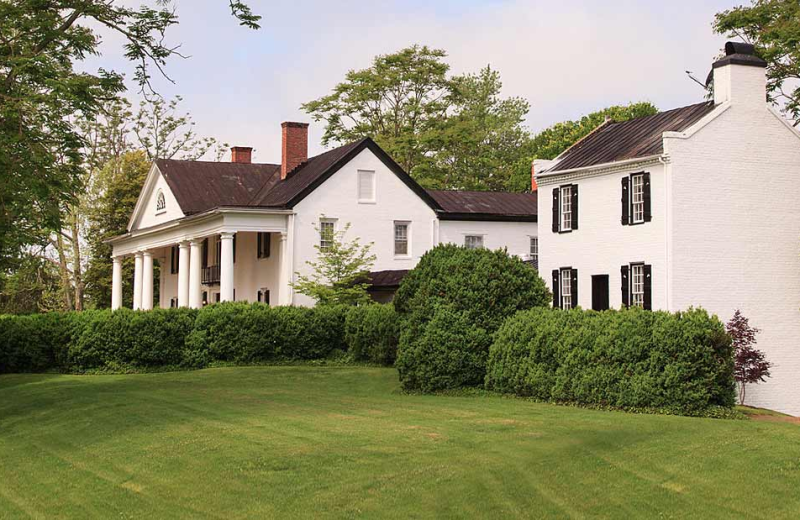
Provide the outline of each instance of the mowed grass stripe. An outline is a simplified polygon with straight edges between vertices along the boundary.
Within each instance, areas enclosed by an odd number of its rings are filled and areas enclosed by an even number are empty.
[[[135,518],[363,517],[367,518],[540,517],[792,518],[800,508],[800,427],[794,424],[698,419],[594,411],[501,398],[404,395],[398,389],[396,372],[391,369],[341,367],[247,367],[172,373],[113,376],[12,375],[0,377],[0,517]]]

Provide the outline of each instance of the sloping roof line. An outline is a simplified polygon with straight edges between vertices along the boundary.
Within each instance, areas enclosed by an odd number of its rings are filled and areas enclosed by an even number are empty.
[[[589,134],[559,156],[557,164],[546,172],[551,173],[636,158],[646,157],[663,153],[663,133],[671,131],[683,132],[715,109],[714,102],[709,101],[675,109],[618,123],[610,123]]]
[[[495,219],[536,221],[538,192],[528,193],[502,192],[460,191],[428,190],[429,193],[442,209],[439,213],[440,218],[455,220],[468,220]]]

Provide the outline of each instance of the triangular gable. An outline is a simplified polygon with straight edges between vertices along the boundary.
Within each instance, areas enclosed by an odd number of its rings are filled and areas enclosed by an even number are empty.
[[[149,171],[142,189],[140,193],[128,224],[128,231],[150,227],[184,217],[185,215],[167,182],[155,163],[153,163]],[[159,204],[159,196],[163,196],[163,209]]]

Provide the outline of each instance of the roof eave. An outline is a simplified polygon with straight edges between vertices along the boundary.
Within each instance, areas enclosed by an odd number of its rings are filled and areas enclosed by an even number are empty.
[[[490,221],[513,222],[538,222],[538,215],[529,214],[523,215],[483,213],[451,212],[440,211],[436,213],[438,219],[444,221]]]
[[[650,162],[657,159],[665,158],[665,154],[661,153],[641,157],[609,162],[593,165],[574,168],[570,169],[551,171],[545,171],[534,175],[536,179],[547,179],[558,176],[571,174],[579,172],[591,172],[597,170],[604,170],[610,168],[625,167],[641,163]]]

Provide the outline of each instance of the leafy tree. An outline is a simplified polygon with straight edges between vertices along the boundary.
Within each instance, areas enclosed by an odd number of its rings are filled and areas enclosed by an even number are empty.
[[[327,244],[326,246],[316,245],[317,261],[306,261],[313,270],[311,276],[298,274],[297,282],[293,282],[293,287],[300,293],[312,297],[320,304],[341,304],[352,305],[368,303],[370,300],[367,291],[368,285],[366,278],[376,258],[370,251],[372,244],[361,245],[358,238],[348,242],[344,241],[344,236],[350,228],[349,222],[342,231],[316,230]]]
[[[71,120],[76,117],[90,119],[101,110],[103,103],[119,95],[125,88],[121,74],[101,69],[93,74],[74,70],[74,63],[99,52],[100,37],[97,31],[103,29],[115,32],[125,38],[124,51],[126,58],[136,63],[135,78],[144,91],[150,84],[150,68],[154,66],[163,74],[167,59],[178,54],[177,47],[170,47],[165,40],[166,29],[179,22],[170,0],[158,0],[156,9],[143,5],[137,8],[106,0],[8,0],[0,3],[0,151],[0,263],[10,263],[24,245],[46,243],[48,232],[60,229],[63,205],[73,203],[81,188],[84,138]],[[257,29],[259,19],[243,2],[230,0],[229,9],[242,25]]]
[[[781,107],[787,117],[793,121],[795,126],[800,125],[800,3],[796,0],[754,0],[750,6],[740,6],[717,13],[713,26],[717,33],[739,38],[755,46],[757,54],[767,61],[768,94],[770,99]]]
[[[0,314],[26,314],[62,309],[62,302],[61,289],[57,266],[42,257],[32,254],[24,254],[8,272],[0,272]]]
[[[197,160],[216,145],[216,139],[209,137],[202,138],[198,137],[194,129],[195,124],[190,114],[177,115],[178,104],[183,100],[180,95],[169,101],[164,100],[161,96],[154,96],[142,101],[133,123],[133,131],[141,148],[146,152],[148,159],[170,159]]]
[[[97,174],[90,197],[92,202],[88,215],[88,231],[86,239],[89,251],[88,267],[85,276],[87,294],[96,308],[110,307],[111,299],[112,274],[111,245],[105,241],[126,232],[129,219],[150,167],[150,162],[143,150],[124,152],[119,158],[110,160]],[[125,297],[124,306],[132,304],[133,259],[127,259],[123,264],[123,293]]]
[[[527,129],[522,126],[530,107],[527,101],[520,97],[500,98],[502,84],[499,73],[488,66],[476,74],[468,74],[453,78],[452,83],[453,92],[450,97],[452,116],[434,122],[426,138],[426,147],[433,152],[429,160],[423,162],[415,171],[417,179],[429,188],[481,190],[506,190],[519,160],[529,158],[531,137]]]
[[[371,137],[407,171],[411,173],[424,157],[423,140],[431,125],[445,115],[449,106],[448,97],[452,90],[452,83],[447,77],[449,66],[442,60],[446,55],[445,51],[417,45],[413,45],[396,53],[376,56],[368,69],[348,71],[344,81],[335,86],[331,94],[302,105],[302,109],[311,114],[314,120],[327,122],[322,140],[323,145],[354,141],[363,137]]]
[[[510,183],[510,187],[517,191],[523,191],[530,188],[531,163],[533,159],[553,159],[608,120],[621,122],[640,117],[653,115],[658,113],[658,109],[652,104],[648,102],[639,102],[623,106],[612,106],[596,112],[591,113],[578,120],[571,120],[558,123],[540,132],[533,138],[529,149],[530,157],[519,163],[513,179]]]
[[[756,336],[761,330],[750,326],[747,318],[737,309],[734,315],[726,325],[727,332],[731,338],[734,350],[735,368],[734,376],[739,390],[740,404],[744,404],[747,384],[763,382],[770,376],[771,363],[767,361],[763,352],[755,348]]]

